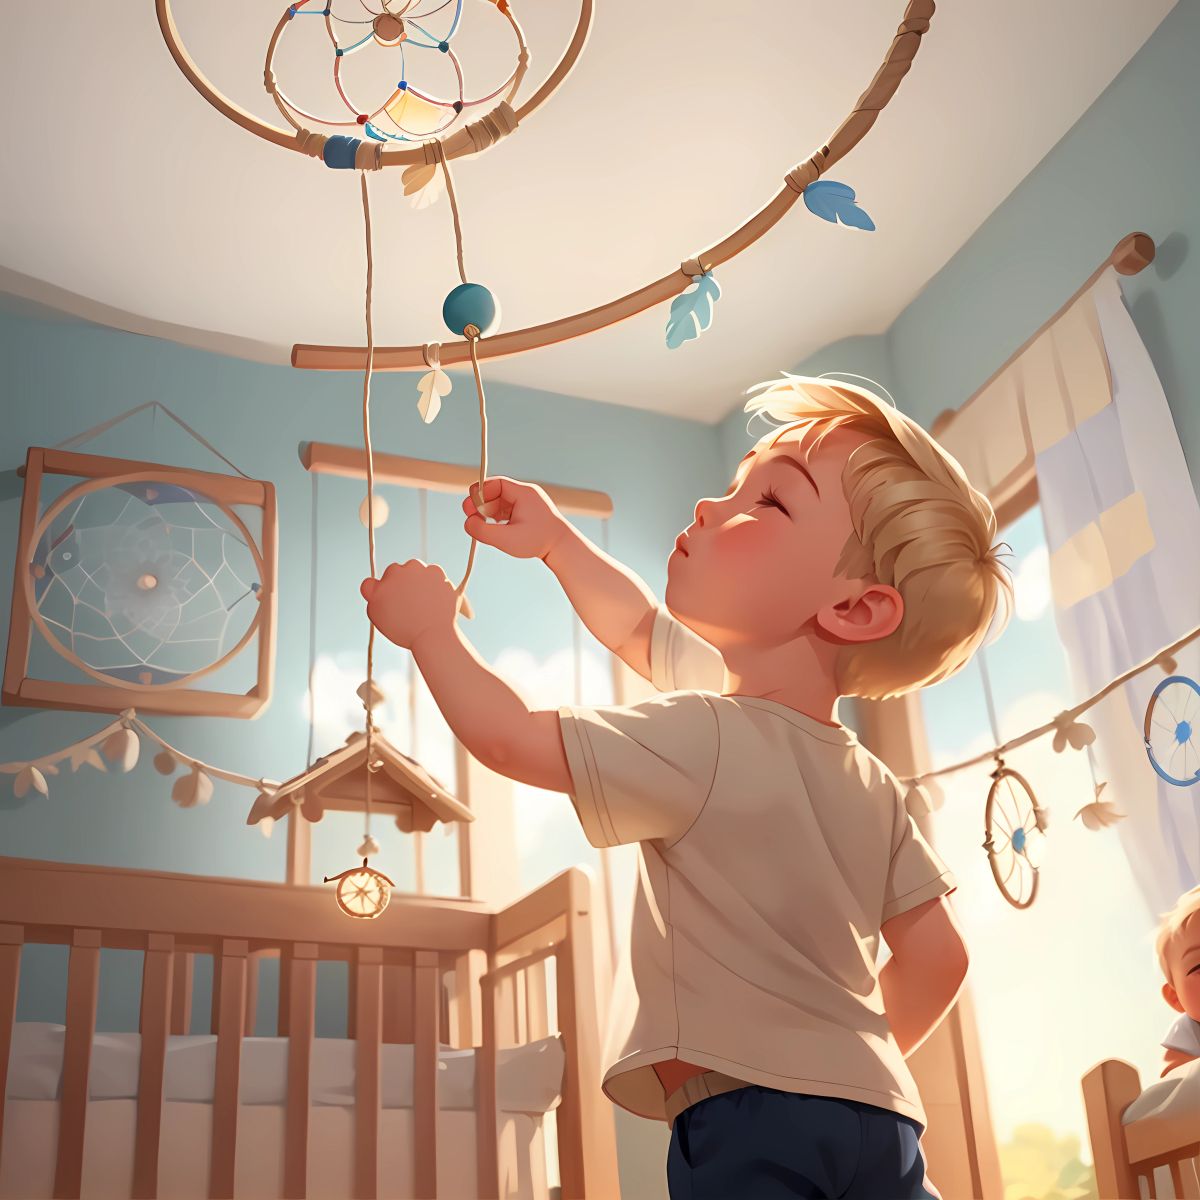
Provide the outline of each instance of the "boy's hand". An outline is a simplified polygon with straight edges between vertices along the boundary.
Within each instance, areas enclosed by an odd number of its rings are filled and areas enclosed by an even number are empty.
[[[402,565],[394,563],[387,567],[381,579],[367,579],[362,582],[360,590],[367,602],[367,612],[372,624],[391,641],[404,648],[411,649],[426,632],[447,629],[453,626],[457,608],[457,595],[441,567],[412,558]]]
[[[517,558],[545,558],[568,527],[565,519],[541,487],[504,477],[490,477],[484,480],[481,498],[478,484],[473,484],[462,507],[467,516],[464,528],[471,537]],[[503,523],[488,524],[484,517]]]

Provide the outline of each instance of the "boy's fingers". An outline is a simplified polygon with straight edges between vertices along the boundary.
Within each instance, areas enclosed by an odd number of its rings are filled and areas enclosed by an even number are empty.
[[[487,545],[494,546],[498,544],[496,540],[494,531],[501,527],[494,525],[489,525],[482,516],[477,513],[472,513],[464,523],[464,530],[474,539]]]

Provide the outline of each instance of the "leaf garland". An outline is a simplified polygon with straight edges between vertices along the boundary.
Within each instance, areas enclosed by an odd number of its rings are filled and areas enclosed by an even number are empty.
[[[432,423],[440,411],[442,398],[452,391],[452,382],[449,376],[438,367],[423,375],[418,381],[419,398],[418,411],[423,421],[427,424]]]
[[[869,215],[856,204],[856,192],[846,184],[830,180],[816,180],[804,189],[803,198],[808,210],[822,219],[835,224],[839,222],[844,225],[869,231],[877,229]]]

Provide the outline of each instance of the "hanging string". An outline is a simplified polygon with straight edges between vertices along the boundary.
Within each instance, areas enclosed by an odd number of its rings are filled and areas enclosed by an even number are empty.
[[[995,744],[999,747],[1001,740],[988,668],[987,663],[986,650],[981,644],[978,650],[978,658],[989,722]],[[998,763],[1001,757],[998,749],[995,755]]]
[[[309,658],[308,684],[309,714],[306,768],[311,769],[314,759],[315,737],[315,671],[317,638],[316,633],[317,621],[318,539],[317,521],[318,517],[318,472],[310,472],[311,484],[310,535],[310,565]]]
[[[463,332],[468,341],[474,377],[479,401],[480,423],[480,463],[476,499],[477,506],[483,508],[483,484],[487,474],[487,425],[486,398],[478,361],[477,344],[481,336],[481,330],[476,325],[468,325]],[[460,215],[449,162],[439,140],[433,143],[435,156],[442,168],[452,212],[456,244],[457,263],[460,279],[464,285],[468,282],[465,266],[464,245]],[[464,591],[473,568],[477,545],[477,540],[471,539],[467,564],[464,575],[455,590],[465,603]]]
[[[158,411],[162,411],[195,440],[217,457],[235,472],[245,478],[251,478],[223,454],[210,442],[168,408],[156,399],[134,407],[87,430],[57,443],[54,448],[59,449],[70,449],[99,436],[110,429],[141,412],[150,409],[152,414],[152,426]]]
[[[370,578],[377,578],[374,509],[374,467],[370,420],[370,387],[373,368],[373,333],[372,308],[373,264],[370,215],[367,176],[363,171],[360,176],[365,235],[366,262],[365,311],[367,354],[363,388],[362,417],[367,476],[367,514]],[[375,626],[369,621],[367,657],[367,675],[365,691],[366,723],[366,765],[364,846],[369,838],[372,812],[372,779],[375,771],[374,748],[374,721],[373,716],[376,692],[374,684],[374,660]]]

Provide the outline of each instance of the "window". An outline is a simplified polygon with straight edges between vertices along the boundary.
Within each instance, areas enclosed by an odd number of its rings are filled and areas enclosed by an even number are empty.
[[[1007,756],[1005,761],[1027,778],[1049,816],[1046,852],[1037,898],[1029,910],[1011,908],[996,888],[984,849],[984,809],[993,763],[940,778],[946,803],[932,818],[937,849],[957,876],[959,887],[952,899],[972,955],[968,983],[976,1012],[991,1111],[1001,1153],[1022,1125],[1039,1124],[1061,1137],[1077,1137],[1083,1159],[1091,1158],[1080,1080],[1101,1059],[1117,1057],[1135,1064],[1145,1082],[1159,1078],[1163,1051],[1159,1044],[1175,1014],[1165,1005],[1153,942],[1158,917],[1150,913],[1135,883],[1115,827],[1089,832],[1074,815],[1095,797],[1086,753],[1069,749],[1055,755],[1049,734]],[[1077,700],[1055,626],[1040,508],[1035,506],[1004,530],[1011,548],[1017,607],[1009,628],[986,654],[1001,740],[1012,738],[1046,721]],[[958,675],[919,694],[934,769],[988,750],[993,746],[978,661],[974,661]],[[1121,806],[1121,797],[1108,788],[1103,797]]]

